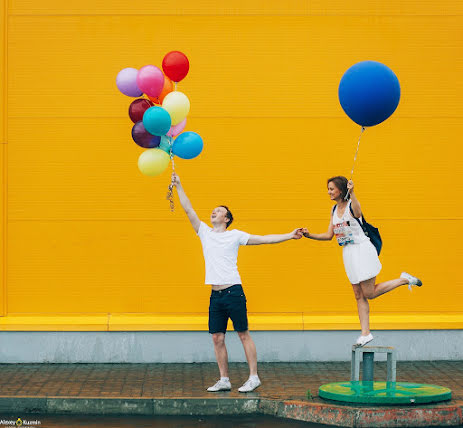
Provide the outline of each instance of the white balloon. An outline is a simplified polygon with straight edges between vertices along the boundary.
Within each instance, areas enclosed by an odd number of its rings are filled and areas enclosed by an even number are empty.
[[[190,102],[187,96],[183,93],[178,91],[174,91],[167,94],[163,101],[162,106],[170,114],[172,121],[172,125],[176,125],[183,121],[189,113],[190,107]]]

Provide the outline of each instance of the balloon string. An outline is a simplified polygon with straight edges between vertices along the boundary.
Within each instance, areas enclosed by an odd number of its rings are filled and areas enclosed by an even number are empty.
[[[361,128],[361,132],[358,139],[357,147],[356,152],[354,158],[352,169],[351,170],[350,179],[351,181],[353,176],[355,164],[359,150],[360,143],[362,135],[365,130],[365,127],[362,126]],[[349,189],[344,199],[347,200],[350,192]]]
[[[173,189],[174,185],[175,167],[174,159],[172,151],[172,145],[173,137],[169,137],[170,151],[169,155],[172,163],[172,179],[171,183],[168,188],[168,191],[166,199],[168,199],[170,204],[170,209],[172,213],[174,210]]]

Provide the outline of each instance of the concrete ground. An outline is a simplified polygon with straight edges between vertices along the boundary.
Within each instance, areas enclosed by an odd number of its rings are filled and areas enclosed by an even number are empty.
[[[318,389],[322,384],[350,380],[350,363],[345,362],[277,363],[259,363],[259,370],[262,386],[252,393],[244,394],[236,391],[248,377],[247,363],[230,363],[230,377],[232,388],[231,392],[210,393],[205,390],[219,378],[216,363],[167,364],[0,364],[0,414],[12,412],[70,414],[194,414],[221,414],[260,413],[338,426],[455,426],[463,424],[463,361],[397,362],[397,381],[441,385],[452,389],[452,400],[434,405],[396,406],[378,407],[370,405],[350,405],[324,400],[318,397]],[[375,380],[386,380],[386,362],[375,362]],[[311,392],[312,398],[308,398],[307,391]]]

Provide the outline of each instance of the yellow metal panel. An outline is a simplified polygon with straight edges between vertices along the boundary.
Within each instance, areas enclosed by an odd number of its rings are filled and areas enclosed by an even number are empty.
[[[203,331],[208,329],[208,318],[207,314],[178,314],[112,314],[109,323],[109,331],[140,331],[144,330],[163,331]]]
[[[11,0],[13,14],[94,14],[98,15],[135,14],[144,15],[149,14],[160,15],[161,19],[167,19],[172,15],[284,15],[396,15],[438,15],[463,14],[463,7],[461,2],[453,0],[442,0],[438,2],[431,0],[396,0],[390,1],[372,0],[361,0],[354,2],[348,2],[341,0],[288,0],[284,2],[277,0],[236,0],[232,2],[225,0],[178,0],[174,2],[167,0],[159,0],[155,2],[149,0],[137,1],[136,4],[121,0],[106,1],[76,0],[65,2],[58,0],[43,0],[39,2],[32,0]]]
[[[117,92],[114,76],[124,67],[160,63],[165,53],[176,48],[186,52],[191,62],[191,73],[178,87],[189,96],[192,106],[186,129],[198,132],[205,141],[204,153],[192,161],[178,160],[175,164],[198,215],[207,222],[212,207],[225,203],[231,207],[236,219],[235,227],[255,234],[282,233],[302,225],[317,233],[326,230],[331,206],[326,194],[326,177],[349,173],[359,130],[343,113],[337,98],[337,88],[343,72],[355,62],[371,58],[386,63],[397,73],[402,87],[402,100],[394,117],[364,133],[355,174],[356,190],[367,218],[380,227],[384,242],[380,281],[395,278],[404,270],[419,274],[425,285],[411,294],[404,287],[371,302],[374,328],[456,328],[461,325],[463,285],[457,269],[463,254],[457,235],[462,226],[463,162],[461,143],[462,126],[462,2],[346,2],[155,2],[142,2],[136,10],[127,2],[12,1],[8,42],[8,128],[8,312],[21,316],[39,312],[50,318],[29,324],[54,329],[53,315],[116,314],[102,329],[199,329],[207,315],[209,289],[203,284],[204,270],[200,243],[179,206],[171,215],[165,196],[170,170],[153,180],[140,175],[135,164],[141,151],[131,140],[127,109],[131,99]],[[335,244],[305,241],[241,249],[239,263],[254,329],[358,329],[355,300],[343,269],[341,251]],[[60,320],[69,330],[87,321]],[[27,321],[10,322],[10,329],[27,325]]]
[[[8,31],[7,24],[7,0],[2,0],[0,8],[0,44],[1,48],[0,63],[0,93],[2,109],[0,116],[0,128],[2,143],[6,143],[7,108],[6,100],[7,78],[6,70],[7,72],[7,32]]]
[[[93,315],[75,315],[55,314],[51,315],[37,314],[19,315],[13,314],[0,318],[0,331],[180,331],[208,331],[207,314],[173,314],[127,313],[129,314]],[[337,330],[358,330],[358,321],[356,315],[325,313],[317,315],[311,314],[295,314],[275,313],[273,314],[249,314],[249,326],[252,331],[264,330],[268,331],[287,330],[297,331]],[[421,329],[463,329],[463,315],[459,313],[444,314],[440,313],[418,313],[414,314],[371,314],[371,327],[378,330]],[[230,322],[227,329],[232,330],[234,325]]]
[[[61,312],[69,313],[102,312],[207,312],[208,288],[203,283],[203,264],[200,244],[183,223],[176,231],[169,230],[162,222],[92,221],[77,222],[73,221],[19,222],[11,221],[9,292],[9,311],[17,313],[38,312],[48,313]],[[160,242],[187,242],[189,246],[167,247]]]
[[[256,314],[250,313],[248,317],[249,324],[249,328],[254,331],[257,330],[303,330],[303,318],[302,313],[296,313]],[[229,329],[233,328],[229,325]]]
[[[0,228],[1,232],[0,243],[0,316],[5,316],[7,312],[7,271],[6,273],[7,265],[7,246],[6,242],[7,238],[7,227],[6,220],[7,216],[6,207],[7,203],[6,178],[6,168],[7,144],[5,143],[0,144]]]
[[[1,230],[0,249],[0,316],[4,316],[7,314],[8,292],[8,279],[7,275],[8,261],[7,257],[8,253],[7,241],[8,237],[8,233],[7,218],[8,218],[7,209],[8,202],[7,197],[7,152],[8,146],[6,142],[0,145],[0,226]]]
[[[330,203],[326,193],[326,179],[334,175],[350,173],[359,131],[347,118],[331,119],[314,118],[300,119],[239,118],[207,119],[192,118],[185,129],[197,131],[204,139],[204,153],[192,160],[176,159],[176,166],[200,218],[208,219],[213,206],[226,202],[236,211],[236,228],[244,227],[240,221],[264,218],[268,220],[289,220],[288,227],[313,219],[322,220],[322,227],[326,229],[330,213]],[[119,119],[90,118],[30,119],[10,118],[9,171],[9,215],[12,220],[142,220],[182,223],[187,220],[180,207],[172,214],[164,197],[170,178],[170,168],[157,178],[146,178],[137,169],[137,160],[142,151],[131,139],[131,123],[128,117]],[[459,136],[463,134],[462,119],[426,118],[397,119],[393,117],[381,125],[368,129],[363,135],[355,173],[357,192],[368,219],[461,219],[461,202],[444,191],[450,184],[455,194],[463,193],[463,180],[459,180],[463,166]]]
[[[0,331],[108,331],[108,315],[69,315],[55,314],[51,316],[31,314],[27,315],[18,315],[11,314],[0,319]]]
[[[386,314],[378,315],[376,314],[372,316],[371,321],[372,328],[380,330],[381,329],[387,329],[391,330],[400,329],[406,329],[410,330],[419,329],[463,329],[463,315],[461,311],[457,313],[429,313],[423,312],[412,314],[400,314],[394,315]]]
[[[7,311],[7,285],[6,272],[7,264],[6,260],[7,254],[6,250],[7,230],[7,153],[8,123],[7,114],[8,110],[7,95],[7,88],[8,84],[7,75],[8,28],[7,24],[8,6],[8,0],[2,0],[0,7],[0,44],[1,48],[0,63],[0,100],[2,107],[2,111],[0,114],[0,133],[1,137],[0,146],[0,316],[5,316]]]
[[[204,271],[201,247],[198,239],[186,221],[169,223],[153,221],[10,221],[8,311],[18,313],[40,312],[47,313],[118,312],[207,313],[209,290],[204,284]],[[356,306],[351,287],[343,271],[341,251],[334,242],[322,243],[306,240],[285,243],[280,245],[243,247],[240,251],[239,266],[248,301],[248,310],[253,313],[296,312],[329,312],[335,311],[356,313]],[[384,267],[379,277],[380,281],[395,278],[404,270],[419,273],[426,285],[410,293],[404,286],[370,303],[373,311],[400,313],[427,311],[460,312],[463,293],[459,278],[454,275],[461,256],[451,231],[459,227],[461,221],[415,220],[411,229],[411,221],[384,221],[380,222],[385,246],[381,259]],[[277,221],[261,221],[240,221],[242,229],[257,233],[274,232],[285,232],[295,220]],[[422,246],[419,251],[409,246],[420,230],[426,230],[426,239],[437,246]],[[320,230],[325,222],[313,221],[313,230]]]
[[[403,98],[394,117],[454,117],[462,115],[463,107],[458,96],[462,88],[460,79],[463,69],[461,54],[463,16],[381,16],[373,18],[366,16],[345,17],[341,16],[240,17],[173,16],[163,20],[142,16],[11,16],[10,45],[14,47],[9,61],[10,75],[10,117],[23,117],[27,105],[27,117],[124,117],[130,100],[118,92],[115,85],[116,74],[128,65],[137,68],[150,63],[161,65],[163,55],[174,48],[185,51],[191,61],[191,72],[179,87],[191,100],[191,117],[288,118],[323,117],[345,117],[337,98],[339,80],[347,68],[359,60],[372,59],[387,63],[397,74],[402,84]]]
[[[358,330],[359,326],[358,316],[353,314],[345,314],[325,312],[326,313],[303,313],[303,330],[327,330],[331,329],[336,330]]]
[[[414,314],[370,314],[370,325],[372,329],[379,330],[398,330],[402,329],[409,330],[432,329],[463,329],[463,313],[457,313],[446,314],[438,313],[425,313],[421,312]],[[325,330],[329,329],[340,330],[358,330],[359,323],[357,315],[337,314],[324,313],[316,315],[310,313],[303,314],[304,324],[303,330]]]

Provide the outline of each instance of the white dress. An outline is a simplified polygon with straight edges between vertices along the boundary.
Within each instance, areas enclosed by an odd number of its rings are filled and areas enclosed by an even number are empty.
[[[351,215],[350,208],[351,201],[349,201],[341,218],[338,215],[338,207],[336,206],[332,215],[332,220],[334,228],[334,232],[339,245],[343,246],[343,258],[345,270],[348,278],[351,284],[356,284],[374,277],[378,275],[382,267],[375,248],[368,237],[364,234],[363,230],[356,219]]]

